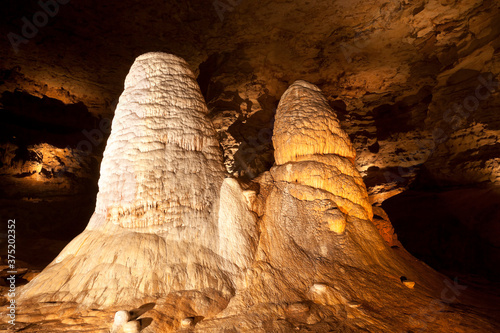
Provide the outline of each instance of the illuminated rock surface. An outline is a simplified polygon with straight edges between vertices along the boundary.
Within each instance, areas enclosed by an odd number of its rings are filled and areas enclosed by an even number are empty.
[[[44,15],[38,1],[4,1],[0,3],[0,50],[0,141],[0,215],[19,219],[18,257],[40,270],[52,261],[65,245],[85,228],[95,207],[100,162],[109,131],[100,129],[101,120],[112,119],[125,76],[136,56],[154,50],[177,54],[187,60],[199,84],[223,150],[224,162],[229,173],[254,179],[274,165],[272,134],[275,110],[282,94],[295,80],[306,80],[321,88],[356,150],[356,165],[366,185],[370,201],[388,212],[405,247],[420,259],[451,276],[478,274],[497,282],[500,271],[498,215],[499,189],[500,96],[498,83],[500,75],[500,9],[497,1],[463,0],[380,0],[254,1],[218,0],[159,1],[108,0],[100,7],[89,1],[69,1],[33,36],[20,44],[17,53],[6,37],[10,32],[22,35],[25,21]],[[415,211],[430,214],[435,192],[444,191],[446,197],[468,197],[463,201],[446,199],[441,206],[444,212],[432,224],[426,216],[408,215],[409,206],[421,204]],[[410,188],[422,194],[403,200],[389,201]],[[225,4],[221,18],[213,4]]]
[[[244,183],[226,176],[214,128],[206,116],[207,110],[193,76],[182,59],[164,53],[148,53],[137,58],[129,73],[116,113],[102,164],[96,210],[86,230],[69,244],[46,269],[21,290],[18,322],[23,323],[23,332],[64,332],[79,331],[108,332],[112,327],[116,311],[126,310],[131,315],[118,318],[122,332],[172,332],[186,327],[197,332],[249,331],[253,332],[328,331],[355,332],[397,332],[423,329],[433,332],[492,332],[499,327],[483,312],[480,304],[472,311],[469,293],[409,255],[403,248],[390,248],[372,221],[373,213],[365,187],[353,163],[355,154],[348,137],[317,87],[304,81],[295,82],[284,94],[277,111],[273,140],[276,163],[272,170]],[[446,303],[457,302],[457,292],[460,296],[460,305],[451,307]]]
[[[362,219],[371,220],[373,215],[364,183],[354,164],[355,152],[347,135],[342,129],[334,113],[318,88],[304,81],[296,81],[282,96],[276,114],[273,142],[275,149],[275,159],[277,166],[271,170],[274,180],[303,185],[290,194],[299,199],[308,201],[323,200],[326,212],[333,201],[341,214],[337,213],[333,210],[325,215],[325,219],[330,220],[332,225],[341,223],[332,220],[345,220],[344,215],[351,215]]]
[[[206,117],[207,109],[192,74],[183,60],[174,56],[160,53],[149,53],[138,58],[132,67],[119,103],[102,165],[96,209],[86,230],[68,245],[51,264],[23,292],[23,298],[33,302],[75,302],[84,307],[143,304],[175,292],[194,290],[204,299],[200,315],[204,316],[224,306],[233,294],[241,272],[251,261],[255,247],[255,219],[248,209],[242,190],[236,180],[226,179],[220,150],[213,127]]]

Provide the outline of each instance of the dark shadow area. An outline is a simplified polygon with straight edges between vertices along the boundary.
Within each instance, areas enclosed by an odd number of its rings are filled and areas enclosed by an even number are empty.
[[[241,177],[248,179],[253,179],[261,173],[270,169],[274,162],[274,151],[272,143],[272,139],[274,124],[274,119],[278,101],[274,96],[264,95],[257,99],[262,110],[256,112],[247,118],[241,116],[228,128],[228,132],[239,142],[241,142],[238,151],[234,154],[235,168]]]
[[[330,107],[334,110],[339,121],[342,122],[347,119],[347,115],[350,113],[347,110],[347,106],[344,101],[340,100],[335,100],[331,101],[329,100],[328,102]]]
[[[466,69],[461,69],[459,70],[458,70],[450,76],[447,80],[447,85],[450,86],[461,84],[468,81],[474,80],[479,76],[480,72],[476,70]]]
[[[90,218],[95,207],[95,192],[87,195],[78,195],[62,197],[56,197],[41,199],[0,199],[0,216],[16,220],[16,255],[18,267],[35,269],[39,270],[45,268],[73,238],[84,230]],[[7,254],[7,243],[4,235],[0,240],[0,252]],[[2,225],[0,233],[6,235],[7,231],[6,223]],[[97,188],[93,188],[96,193]]]
[[[432,99],[431,87],[425,85],[416,95],[408,96],[401,101],[391,104],[385,104],[375,108],[372,111],[373,116],[377,130],[377,136],[378,140],[386,140],[393,134],[413,131],[414,130],[424,128],[424,121],[426,117],[426,111]]]
[[[380,185],[384,185],[391,186],[404,187],[408,186],[415,176],[415,174],[418,169],[412,169],[396,167],[389,167],[381,168],[374,166],[372,166],[367,169],[366,174],[363,178],[364,183],[368,188]],[[393,185],[390,183],[394,183]]]
[[[129,311],[130,315],[130,320],[134,320],[136,319],[148,311],[154,308],[156,304],[157,303],[152,302],[151,303],[147,303],[140,306],[139,308],[133,309]]]
[[[15,219],[17,240],[16,257],[19,261],[20,268],[42,269],[51,262],[69,241],[84,230],[94,210],[101,154],[109,134],[109,120],[104,124],[101,119],[92,115],[83,103],[66,104],[59,100],[47,97],[40,98],[20,91],[2,93],[0,100],[0,215],[7,219]],[[4,254],[6,229],[5,223],[0,232],[0,249]]]
[[[228,58],[228,54],[226,53],[218,54],[220,53],[215,53],[210,55],[206,61],[202,62],[199,66],[199,74],[197,78],[197,81],[203,96],[204,96],[206,103],[210,102],[214,98],[222,93],[223,88],[212,81],[212,76],[217,75],[221,66]]]
[[[436,190],[409,190],[385,201],[382,206],[389,216],[397,234],[398,238],[408,251],[434,268],[451,276],[472,274],[476,274],[484,277],[491,281],[496,281],[500,275],[500,244],[498,240],[500,235],[500,205],[500,189],[495,186],[478,186],[459,187]]]
[[[13,143],[23,146],[38,144],[43,143],[47,143],[59,148],[64,148],[68,146],[76,146],[80,140],[89,140],[84,134],[84,130],[90,131],[99,127],[100,118],[94,117],[83,103],[69,104],[65,104],[59,100],[47,97],[40,98],[20,91],[14,92],[4,92],[0,98],[0,142],[14,141]]]
[[[147,303],[142,305],[138,308],[129,311],[130,317],[129,321],[130,320],[137,320],[140,324],[140,329],[142,330],[151,325],[154,319],[150,317],[146,317],[138,319],[141,316],[147,312],[155,307],[156,303],[150,302],[152,303]]]
[[[142,330],[146,328],[152,324],[153,320],[151,317],[146,317],[138,320],[140,324],[140,329]]]

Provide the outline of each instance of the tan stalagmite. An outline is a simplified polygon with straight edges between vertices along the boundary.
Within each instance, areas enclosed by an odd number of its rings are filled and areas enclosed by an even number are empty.
[[[320,89],[314,85],[304,81],[300,80],[293,83],[281,97],[276,115],[273,139],[275,150],[275,161],[278,166],[288,162],[296,161],[298,157],[312,155],[327,155],[332,154],[345,157],[353,161],[355,157],[355,152],[348,136],[341,128],[336,116],[329,106]]]
[[[192,222],[187,228],[193,228],[199,232],[208,227],[204,221],[208,218],[207,213],[216,211],[217,202],[213,202],[212,198],[217,197],[224,175],[221,152],[214,128],[206,116],[208,112],[198,86],[186,63],[177,57],[149,53],[138,58],[132,67],[125,81],[125,89],[119,100],[113,123],[111,136],[108,140],[102,163],[96,207],[96,214],[105,217],[105,221],[142,232],[167,230],[182,224],[186,218]]]
[[[107,306],[149,300],[180,290],[208,290],[212,298],[228,299],[234,293],[240,273],[251,262],[253,257],[256,222],[248,207],[243,191],[236,180],[227,178],[216,133],[207,115],[208,111],[194,76],[185,61],[175,56],[162,53],[149,53],[138,57],[132,66],[125,82],[125,87],[118,104],[102,162],[96,208],[86,230],[72,241],[48,267],[23,290],[22,300],[59,301],[73,301],[85,306],[94,305]],[[218,306],[206,305],[205,311],[212,311]]]
[[[347,134],[342,130],[335,114],[322,94],[318,87],[304,81],[297,81],[282,95],[276,114],[275,127],[273,138],[276,166],[271,170],[274,180],[300,184],[305,186],[296,195],[299,199],[312,200],[332,200],[339,212],[325,210],[325,218],[331,227],[332,232],[342,233],[345,228],[345,219],[342,214],[352,215],[362,219],[372,220],[373,214],[364,183],[354,164],[355,152]]]
[[[371,222],[372,212],[364,185],[354,165],[354,152],[347,136],[341,129],[334,113],[328,106],[319,89],[303,80],[292,85],[282,97],[276,115],[273,140],[277,162],[272,169],[255,178],[260,187],[253,206],[260,217],[258,247],[254,263],[247,271],[244,284],[238,289],[226,308],[214,318],[201,321],[195,326],[198,332],[221,332],[235,328],[245,332],[291,332],[302,328],[314,332],[397,332],[411,329],[413,323],[405,313],[415,313],[428,306],[429,300],[438,297],[443,289],[443,278],[410,256],[402,249],[391,249]],[[408,288],[402,281],[403,276],[415,283],[413,289]],[[454,319],[448,317],[434,327],[445,326]]]

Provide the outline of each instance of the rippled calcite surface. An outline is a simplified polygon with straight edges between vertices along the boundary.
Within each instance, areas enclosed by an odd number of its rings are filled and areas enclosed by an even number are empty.
[[[228,300],[234,292],[240,272],[250,263],[255,247],[256,223],[237,180],[227,178],[216,133],[207,115],[207,108],[194,77],[184,60],[172,55],[161,53],[149,53],[138,57],[132,66],[125,82],[125,87],[118,104],[101,166],[101,173],[95,211],[85,231],[73,240],[46,269],[25,288],[22,298],[27,300],[60,301],[73,301],[85,306],[106,306],[150,300],[177,290],[209,290],[210,297]],[[207,302],[206,309],[219,307]]]
[[[151,53],[139,57],[133,65],[126,79],[124,91],[120,98],[101,166],[101,175],[97,199],[96,214],[104,216],[106,220],[123,227],[144,231],[158,231],[168,229],[171,225],[179,226],[188,218],[192,227],[203,233],[204,222],[209,215],[217,212],[217,196],[225,174],[222,164],[222,156],[214,128],[206,116],[208,112],[198,86],[186,63],[177,57]]]
[[[364,219],[372,220],[373,214],[364,183],[354,164],[355,152],[347,134],[341,129],[340,124],[334,112],[330,107],[318,87],[304,81],[296,81],[282,96],[276,114],[275,129],[273,137],[276,165],[271,171],[275,180],[303,185],[299,190],[294,190],[293,195],[302,200],[325,200],[325,202],[333,202],[340,212],[332,211],[325,213],[325,218],[330,221],[331,229],[339,233],[343,232],[345,228],[345,218],[341,215],[346,214],[351,215]]]

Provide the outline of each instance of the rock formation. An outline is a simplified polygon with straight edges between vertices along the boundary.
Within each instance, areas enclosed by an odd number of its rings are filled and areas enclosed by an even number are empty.
[[[151,0],[147,2],[108,0],[105,5],[97,7],[90,1],[75,1],[59,6],[56,15],[43,24],[47,7],[56,0],[2,2],[0,26],[4,37],[18,35],[20,44],[14,47],[10,38],[0,38],[0,145],[0,215],[26,222],[19,224],[18,254],[38,269],[45,267],[67,243],[85,228],[94,209],[102,153],[109,131],[100,129],[99,121],[112,119],[125,77],[135,57],[150,50],[163,50],[184,57],[197,78],[223,149],[224,161],[230,174],[254,178],[272,167],[274,158],[271,136],[277,103],[286,89],[298,79],[316,84],[324,93],[356,150],[356,165],[362,176],[371,201],[388,211],[402,241],[410,252],[440,270],[462,274],[478,273],[495,281],[500,273],[500,262],[497,197],[486,205],[482,195],[486,192],[498,192],[500,136],[500,8],[497,1],[463,0],[422,0],[330,1],[199,0],[181,1]],[[443,189],[449,196],[460,198],[467,192],[466,207],[457,200],[447,201],[445,213],[432,223],[425,217],[406,220],[413,202],[422,202],[418,211],[427,212],[435,193]],[[388,199],[410,188],[422,192],[422,196],[392,203]],[[213,3],[223,6],[223,22]]]
[[[185,329],[201,332],[288,332],[296,330],[358,332],[397,332],[424,329],[443,332],[451,326],[458,332],[482,332],[496,329],[487,320],[464,307],[437,314],[430,319],[422,310],[438,304],[443,309],[443,277],[413,258],[402,249],[391,249],[372,222],[373,214],[366,189],[354,164],[355,152],[347,135],[340,127],[336,116],[317,87],[304,81],[296,81],[283,95],[277,111],[274,131],[275,165],[251,182],[244,183],[226,176],[216,136],[200,92],[185,62],[174,56],[161,53],[149,53],[136,58],[125,83],[125,89],[120,99],[102,164],[96,209],[86,230],[69,244],[55,260],[23,289],[21,297],[22,319],[36,326],[25,327],[24,331],[50,332],[88,330],[96,331],[119,330],[126,332],[168,332]]]
[[[368,201],[368,196],[362,179],[354,164],[356,154],[346,133],[342,130],[336,117],[318,88],[304,81],[297,81],[283,94],[276,114],[275,129],[273,139],[275,154],[276,167],[271,171],[275,180],[303,185],[291,194],[300,200],[312,201],[316,200],[333,201],[340,213],[332,211],[325,213],[325,217],[333,229],[338,229],[338,233],[342,233],[345,226],[340,220],[345,220],[344,215],[349,215],[370,221],[373,216],[371,205]],[[325,206],[331,205],[331,203],[325,203]],[[330,209],[325,207],[325,212]]]
[[[225,178],[222,156],[213,126],[207,118],[207,109],[193,75],[183,60],[169,54],[147,53],[135,61],[125,82],[125,88],[118,105],[102,163],[96,208],[86,230],[71,242],[60,254],[23,292],[22,298],[34,301],[52,302],[56,301],[75,302],[82,306],[138,305],[176,291],[189,290],[208,290],[211,297],[228,299],[234,294],[236,275],[250,263],[253,256],[256,224],[253,216],[248,210],[242,190],[234,180]]]

